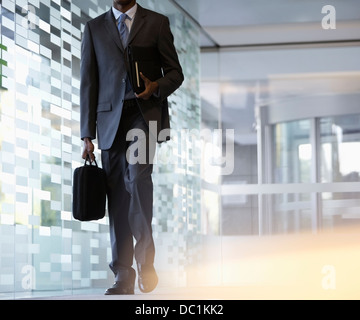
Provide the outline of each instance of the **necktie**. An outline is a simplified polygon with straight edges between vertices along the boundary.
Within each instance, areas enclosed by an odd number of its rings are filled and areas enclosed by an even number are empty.
[[[124,13],[119,17],[118,22],[118,28],[120,35],[121,40],[124,48],[126,48],[129,34],[129,30],[125,22],[125,21],[127,18],[131,19]],[[126,76],[126,88],[125,92],[126,94],[130,92],[132,89],[129,78],[130,77]]]
[[[127,42],[129,34],[129,30],[125,22],[126,19],[129,18],[125,13],[123,13],[118,20],[118,28],[123,46],[126,47]]]

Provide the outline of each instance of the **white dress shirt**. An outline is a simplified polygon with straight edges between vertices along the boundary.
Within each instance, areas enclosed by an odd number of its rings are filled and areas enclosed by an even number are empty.
[[[127,14],[130,19],[126,19],[125,22],[128,28],[130,34],[131,29],[134,19],[135,15],[137,11],[137,4],[136,4],[126,12],[124,13]],[[119,18],[123,13],[122,12],[113,7],[112,6],[112,11],[117,22]]]

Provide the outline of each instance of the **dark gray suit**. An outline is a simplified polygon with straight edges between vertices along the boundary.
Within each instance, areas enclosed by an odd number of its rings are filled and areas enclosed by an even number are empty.
[[[162,65],[164,77],[157,80],[159,87],[159,93],[155,98],[154,94],[149,100],[136,99],[134,106],[124,108],[124,101],[126,82],[126,69],[124,59],[124,48],[121,42],[112,10],[88,22],[85,27],[82,44],[80,108],[81,106],[81,138],[97,138],[99,147],[102,151],[102,164],[107,174],[108,182],[108,199],[112,253],[112,261],[110,266],[119,281],[133,272],[131,267],[134,253],[132,236],[136,238],[135,257],[139,264],[152,264],[154,260],[154,248],[151,229],[153,188],[151,179],[152,167],[149,161],[153,155],[147,154],[147,164],[130,164],[126,160],[126,151],[133,142],[126,141],[126,133],[135,127],[146,132],[144,143],[156,143],[149,133],[149,121],[157,121],[157,133],[169,127],[169,117],[167,97],[179,87],[184,79],[170,29],[168,18],[155,12],[144,9],[139,4],[129,36],[128,43],[137,46],[157,48]]]

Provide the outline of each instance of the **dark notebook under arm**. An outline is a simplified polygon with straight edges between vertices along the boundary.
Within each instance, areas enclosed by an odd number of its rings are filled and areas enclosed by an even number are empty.
[[[130,45],[125,52],[125,59],[128,73],[132,87],[134,92],[138,94],[144,91],[145,87],[144,82],[140,76],[140,72],[151,81],[155,81],[163,77],[163,71],[161,66],[161,62],[160,55],[156,47],[139,47]]]

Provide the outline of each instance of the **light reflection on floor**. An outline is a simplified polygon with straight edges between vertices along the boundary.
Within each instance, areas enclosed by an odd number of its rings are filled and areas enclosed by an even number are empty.
[[[137,290],[135,296],[103,296],[103,289],[87,293],[75,291],[68,295],[45,297],[47,299],[72,300],[76,299],[99,300],[243,300],[290,300],[294,299],[307,300],[360,299],[360,230],[356,228],[347,228],[325,233],[317,234],[287,235],[255,237],[222,237],[220,241],[213,242],[203,248],[204,263],[192,268],[187,268],[188,286],[173,288],[160,281],[159,287],[153,292],[149,294],[142,294]]]
[[[228,299],[360,299],[360,228],[348,228],[319,234],[306,234],[252,237],[223,237],[221,242],[222,262],[221,270],[222,285],[216,289],[208,289],[219,298]],[[216,270],[216,266],[207,266],[212,272]],[[205,269],[202,274],[206,274]],[[198,277],[202,273],[198,272]]]

